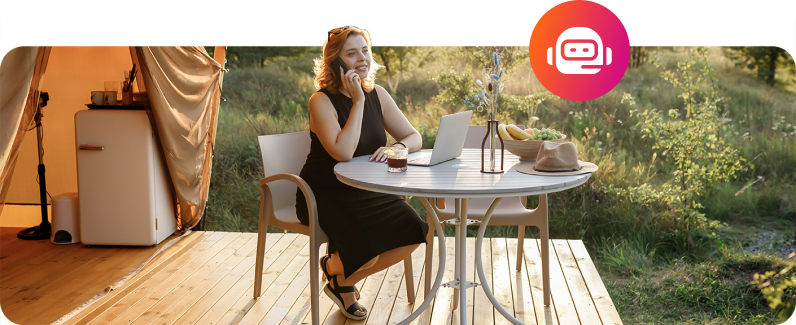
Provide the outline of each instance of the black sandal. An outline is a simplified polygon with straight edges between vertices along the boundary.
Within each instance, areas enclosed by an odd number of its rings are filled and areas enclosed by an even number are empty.
[[[331,278],[335,285],[336,290],[330,286],[332,282],[329,282],[325,285],[324,290],[328,297],[334,301],[338,306],[339,310],[348,318],[355,320],[365,320],[369,314],[367,314],[360,316],[355,315],[354,313],[362,308],[358,302],[354,302],[346,310],[343,298],[340,294],[343,293],[355,292],[356,288],[351,286],[343,287],[339,286],[337,280],[336,275],[331,277]]]
[[[329,259],[331,259],[330,255],[326,255],[321,258],[320,263],[321,269],[323,273],[323,280],[328,281],[330,280],[332,276],[328,273],[326,265]],[[353,288],[355,293],[356,299],[359,300],[360,298],[360,293],[357,287],[356,286],[352,286],[350,287],[340,287],[342,288],[346,288],[345,290],[349,290],[348,288]],[[336,288],[337,287],[337,283],[335,283]],[[347,292],[351,292],[349,291],[344,291]]]

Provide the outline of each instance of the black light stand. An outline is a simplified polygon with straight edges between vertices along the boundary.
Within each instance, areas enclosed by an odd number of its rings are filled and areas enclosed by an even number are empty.
[[[40,225],[25,229],[20,231],[16,236],[21,239],[32,240],[50,239],[51,234],[51,225],[48,219],[46,182],[45,179],[45,167],[43,163],[43,154],[42,139],[43,135],[42,124],[42,108],[46,106],[49,99],[47,91],[40,93],[41,102],[40,100],[34,119],[37,131],[38,155],[39,160],[38,169],[39,186],[40,190],[41,211],[42,221]]]

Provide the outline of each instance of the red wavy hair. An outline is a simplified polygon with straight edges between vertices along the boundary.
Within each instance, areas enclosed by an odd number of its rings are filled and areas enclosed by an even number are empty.
[[[369,63],[370,69],[367,77],[362,80],[362,86],[365,92],[369,92],[374,89],[376,72],[381,66],[373,60],[372,47],[369,31],[355,27],[350,27],[337,34],[332,34],[330,38],[323,44],[323,56],[314,60],[315,64],[313,70],[315,74],[314,83],[316,89],[325,89],[332,93],[338,93],[338,88],[342,87],[342,83],[339,76],[332,71],[332,62],[337,59],[347,38],[352,35],[359,35],[363,36],[371,53],[371,62]]]

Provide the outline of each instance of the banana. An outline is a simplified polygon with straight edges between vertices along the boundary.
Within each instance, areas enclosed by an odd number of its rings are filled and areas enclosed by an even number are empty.
[[[502,124],[498,125],[498,131],[500,135],[503,140],[515,140],[509,133],[506,128],[506,126],[505,124]]]
[[[510,135],[514,137],[515,139],[522,140],[531,139],[533,136],[525,132],[521,129],[515,125],[511,124],[506,125],[506,129]]]

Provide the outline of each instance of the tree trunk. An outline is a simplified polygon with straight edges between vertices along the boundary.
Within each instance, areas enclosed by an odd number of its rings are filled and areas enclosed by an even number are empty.
[[[636,68],[639,68],[642,64],[644,56],[644,48],[642,47],[638,47],[636,52],[635,65]]]
[[[646,47],[631,47],[630,51],[629,68],[639,68],[644,63],[647,56],[647,52]]]
[[[766,82],[770,85],[774,85],[775,81],[776,62],[778,58],[781,51],[779,48],[773,47],[769,53],[769,74],[766,78]]]
[[[382,64],[385,68],[388,73],[390,72],[390,67],[388,59],[385,53],[384,52],[380,52],[379,55],[382,61]]]

